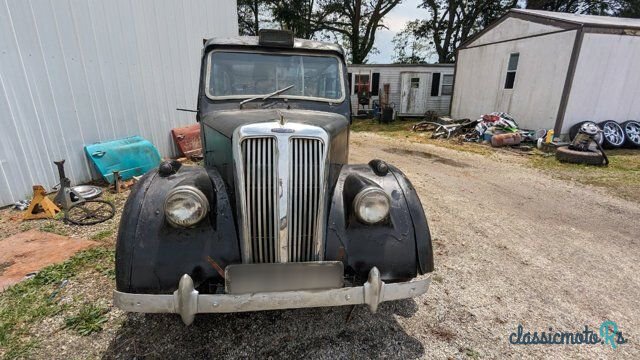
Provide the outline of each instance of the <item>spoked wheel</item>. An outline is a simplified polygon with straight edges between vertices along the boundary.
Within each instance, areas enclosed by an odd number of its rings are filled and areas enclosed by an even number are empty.
[[[69,210],[65,211],[65,221],[78,225],[91,225],[103,222],[112,218],[115,214],[115,207],[112,203],[102,200],[89,200],[84,202],[73,205]]]
[[[623,123],[622,126],[626,137],[626,141],[628,145],[635,147],[640,147],[640,122],[636,121],[630,120]]]
[[[616,122],[612,120],[608,120],[598,124],[603,131],[604,139],[604,144],[608,147],[616,148],[622,146],[625,140],[625,136],[624,131],[620,125]]]

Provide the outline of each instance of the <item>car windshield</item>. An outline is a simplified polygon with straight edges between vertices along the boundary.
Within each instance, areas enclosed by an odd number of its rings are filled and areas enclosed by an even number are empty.
[[[343,87],[340,71],[341,67],[337,57],[327,56],[293,55],[214,51],[209,56],[209,63],[207,95],[212,98],[226,97],[231,98],[249,98],[254,96],[265,95],[292,85],[291,89],[285,91],[278,97],[299,98],[313,98],[328,101],[335,101],[343,98]]]

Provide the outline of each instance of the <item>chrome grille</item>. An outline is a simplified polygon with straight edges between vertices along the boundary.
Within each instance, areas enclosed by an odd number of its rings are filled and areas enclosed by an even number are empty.
[[[276,262],[277,244],[277,226],[278,218],[276,202],[277,198],[277,176],[276,155],[277,144],[275,138],[250,138],[242,141],[242,148],[245,184],[246,214],[248,218],[248,236],[251,241],[251,252],[252,256],[251,263]]]
[[[322,142],[318,139],[292,138],[290,148],[290,172],[288,217],[289,221],[288,238],[289,261],[296,262],[317,260],[316,253],[318,218],[320,206],[321,185],[323,176],[323,159],[324,147]]]
[[[233,145],[236,168],[236,199],[240,216],[238,220],[242,257],[243,263],[280,262],[297,262],[323,260],[324,221],[326,216],[325,192],[326,192],[329,135],[321,128],[309,125],[293,123],[266,122],[241,126],[234,132]]]

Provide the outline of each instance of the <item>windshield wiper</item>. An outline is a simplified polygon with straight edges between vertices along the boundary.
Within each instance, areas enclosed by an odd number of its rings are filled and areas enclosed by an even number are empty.
[[[239,105],[240,109],[242,109],[243,105],[249,102],[260,99],[265,100],[276,95],[278,95],[294,87],[296,85],[291,85],[286,87],[265,95],[262,95],[247,99],[240,102]]]

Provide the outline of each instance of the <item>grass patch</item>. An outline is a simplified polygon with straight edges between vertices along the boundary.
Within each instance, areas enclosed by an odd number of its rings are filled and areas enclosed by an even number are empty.
[[[106,315],[109,311],[109,309],[105,307],[101,307],[94,304],[84,304],[77,314],[65,318],[65,328],[75,330],[80,335],[87,336],[93,333],[102,331],[103,325],[108,320]]]
[[[52,265],[43,269],[32,278],[12,286],[0,294],[0,345],[5,351],[5,357],[9,358],[28,357],[29,352],[35,348],[38,344],[29,338],[29,326],[45,318],[58,314],[67,309],[69,305],[62,305],[57,302],[56,295],[63,281],[74,277],[82,271],[89,269],[104,269],[108,267],[113,268],[115,254],[113,250],[101,247],[96,247],[78,253],[71,258],[61,263]]]
[[[114,234],[113,230],[102,230],[92,235],[90,239],[93,240],[100,241],[105,239],[108,238]]]
[[[640,151],[636,150],[622,149],[617,149],[613,150],[605,150],[610,162],[608,167],[591,166],[580,164],[563,163],[556,160],[554,156],[530,157],[531,164],[536,168],[547,171],[553,176],[560,179],[576,181],[580,183],[608,189],[616,195],[629,200],[640,201]]]
[[[457,139],[431,139],[431,132],[415,132],[411,131],[412,126],[420,121],[405,120],[407,121],[397,120],[388,124],[379,123],[373,119],[369,119],[361,120],[355,118],[351,126],[351,131],[356,132],[374,132],[386,136],[394,138],[403,139],[413,142],[430,144],[446,148],[474,153],[484,155],[490,155],[496,152],[489,146],[477,143],[461,141]]]
[[[44,232],[48,232],[53,233],[58,235],[67,236],[68,234],[67,230],[63,228],[60,224],[55,221],[47,221],[47,222],[40,226],[39,230]]]

